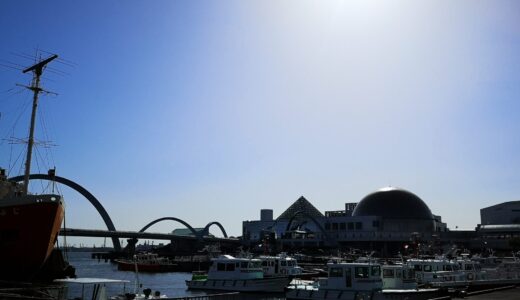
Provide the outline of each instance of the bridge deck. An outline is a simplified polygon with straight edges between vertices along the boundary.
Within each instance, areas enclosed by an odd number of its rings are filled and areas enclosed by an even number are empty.
[[[111,231],[107,230],[87,229],[81,229],[67,228],[60,231],[60,235],[70,236],[93,237],[125,238],[149,239],[158,240],[197,240],[197,237],[191,236],[182,236],[170,234],[160,233],[141,232],[129,231]],[[226,238],[207,236],[201,238],[206,242],[223,242],[240,243],[240,240],[236,238]]]

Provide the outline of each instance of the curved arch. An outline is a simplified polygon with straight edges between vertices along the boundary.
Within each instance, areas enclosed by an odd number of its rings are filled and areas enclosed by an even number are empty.
[[[219,227],[223,234],[226,239],[228,236],[223,226],[218,222],[214,221],[207,224],[204,228],[202,232],[204,233],[202,234],[208,235],[209,233],[209,228],[213,225],[217,225]]]
[[[194,236],[200,239],[200,236],[198,232],[190,225],[186,222],[180,219],[173,217],[164,217],[155,220],[149,223],[140,230],[139,232],[143,232],[147,230],[148,228],[157,223],[165,220],[169,220],[176,221],[182,224],[188,228]]]
[[[317,222],[315,218],[311,216],[304,211],[298,211],[290,218],[285,230],[285,232],[289,231],[293,221],[299,215],[303,215],[308,218],[311,219],[318,228],[324,235],[326,238],[330,238],[329,237],[327,233],[321,225]]]
[[[97,199],[89,192],[84,188],[78,184],[70,180],[63,177],[57,176],[51,176],[47,174],[30,174],[29,177],[30,180],[38,179],[43,180],[54,181],[65,185],[75,190],[85,197],[96,209],[103,219],[109,231],[116,231],[115,227],[108,213]],[[114,247],[116,251],[121,251],[121,246],[118,238],[113,236],[112,240]],[[9,177],[9,181],[19,182],[24,180],[24,176],[18,176],[10,178]]]

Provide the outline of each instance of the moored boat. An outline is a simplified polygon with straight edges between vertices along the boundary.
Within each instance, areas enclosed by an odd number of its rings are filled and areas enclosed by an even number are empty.
[[[432,282],[456,281],[460,281],[464,279],[465,273],[461,270],[461,266],[457,263],[451,260],[442,257],[434,259],[409,259],[406,264],[413,268],[415,272],[417,281],[419,285],[429,286]]]
[[[177,264],[165,257],[161,257],[154,253],[141,253],[134,255],[133,259],[118,259],[114,261],[118,264],[118,270],[127,271],[152,272],[170,272],[177,271],[178,267]]]
[[[261,264],[261,260],[249,258],[238,258],[228,255],[222,255],[217,258],[212,259],[212,263],[205,277],[198,272],[194,274],[192,279],[185,282],[189,289],[218,290],[246,292],[283,292],[285,288],[289,283],[291,279],[287,276],[264,277],[264,273]]]
[[[418,289],[409,281],[414,281],[413,270],[410,272],[408,268],[404,265],[382,266],[380,264],[371,262],[361,262],[345,263],[328,263],[328,278],[322,278],[311,284],[298,284],[292,285],[287,289],[286,294],[287,299],[369,299],[427,299],[434,298],[441,294],[439,289]],[[387,275],[382,277],[381,271]]]
[[[471,291],[494,288],[503,286],[520,284],[520,263],[515,269],[513,264],[500,263],[493,268],[482,268],[479,261],[473,260],[466,256],[463,256],[450,260],[446,258],[428,259],[411,259],[407,261],[408,265],[414,268],[417,275],[417,279],[420,284],[425,287]]]
[[[73,299],[85,299],[108,300],[124,300],[131,299],[135,300],[150,299],[161,299],[165,300],[172,299],[178,299],[176,298],[169,298],[165,295],[160,293],[160,291],[155,291],[152,295],[152,290],[148,288],[143,289],[142,291],[138,291],[137,286],[133,292],[126,292],[126,285],[131,281],[126,280],[99,278],[68,278],[64,279],[58,279],[54,280],[55,283],[68,285],[72,284],[81,285],[81,296]],[[110,296],[107,291],[107,285],[122,285],[122,292],[116,295]],[[91,295],[87,297],[85,291],[87,290],[91,290]]]
[[[488,289],[512,285],[520,285],[520,263],[509,261],[500,263],[493,268],[482,268],[479,262],[465,257],[454,260],[460,268],[461,276],[453,278],[455,280],[446,280],[442,277],[437,281],[431,282],[429,285],[433,287],[446,288],[462,288],[469,291]]]

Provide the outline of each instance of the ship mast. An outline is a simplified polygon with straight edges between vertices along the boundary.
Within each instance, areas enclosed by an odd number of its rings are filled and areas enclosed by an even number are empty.
[[[27,88],[33,91],[33,101],[31,117],[29,133],[29,137],[27,145],[27,155],[25,164],[24,183],[24,194],[27,195],[28,191],[29,180],[31,164],[32,150],[34,143],[34,133],[36,114],[36,110],[38,102],[38,97],[40,92],[44,91],[40,86],[40,78],[46,65],[50,62],[58,57],[57,55],[52,55],[52,56],[34,65],[23,70],[23,74],[32,71],[33,73],[33,78],[32,85]]]

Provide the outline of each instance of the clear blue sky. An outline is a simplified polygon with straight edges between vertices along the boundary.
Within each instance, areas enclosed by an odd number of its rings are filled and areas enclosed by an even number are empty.
[[[59,97],[42,97],[40,109],[49,138],[60,146],[52,148],[52,161],[59,175],[77,181],[101,200],[118,229],[137,230],[153,219],[168,216],[180,218],[199,228],[211,221],[220,221],[231,235],[241,235],[241,221],[258,219],[261,208],[272,208],[276,217],[302,194],[322,211],[344,209],[344,202],[356,202],[374,190],[389,185],[405,188],[420,196],[436,215],[441,215],[450,228],[474,228],[480,221],[479,208],[520,198],[520,4],[516,1],[59,1],[0,1],[0,63],[32,64],[19,53],[34,55],[36,48],[56,53],[77,65],[73,68],[54,62],[50,65],[69,74],[63,77],[49,71],[43,81],[45,88],[59,93]],[[0,134],[5,138],[24,104],[30,103],[30,92],[16,93],[16,83],[28,83],[30,78],[15,70],[0,66]],[[67,204],[67,226],[78,228],[105,228],[100,217],[91,205],[78,194],[64,188]],[[7,167],[12,159],[11,146],[2,141],[0,165]],[[171,221],[155,225],[150,231],[165,232],[182,226]],[[26,121],[19,121],[17,137],[26,136]]]

